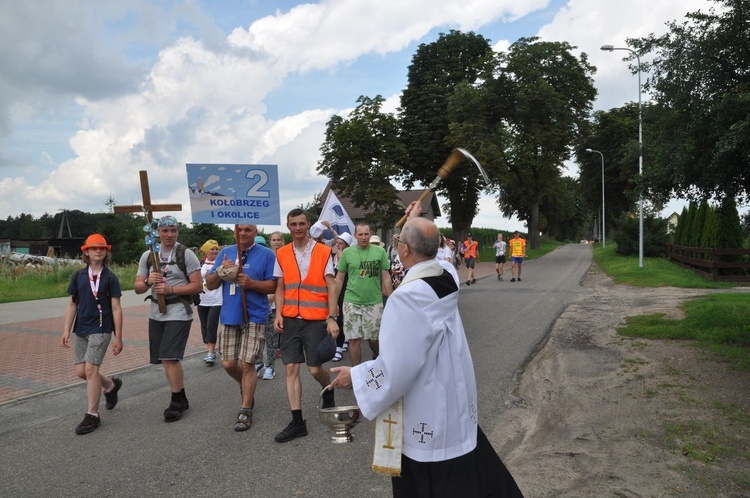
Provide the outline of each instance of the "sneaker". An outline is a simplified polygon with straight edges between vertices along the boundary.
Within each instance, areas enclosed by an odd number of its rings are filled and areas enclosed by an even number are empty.
[[[275,441],[280,443],[287,442],[299,437],[303,437],[308,435],[305,421],[298,425],[292,420],[286,428],[275,436]]]
[[[499,281],[504,281],[503,277],[499,277]]]
[[[104,394],[106,402],[105,405],[106,409],[111,410],[117,405],[118,401],[118,392],[122,385],[122,379],[113,377],[112,379],[114,386],[110,392],[105,392]]]
[[[270,366],[265,369],[262,379],[265,380],[271,380],[274,378],[275,374],[274,367]]]
[[[517,280],[515,278],[511,278],[510,282],[514,282]]]
[[[280,349],[276,349],[275,353],[275,357],[277,358],[281,358],[281,353]]]
[[[326,390],[322,396],[322,407],[323,409],[336,407],[335,406],[334,391],[330,390]]]
[[[208,352],[204,358],[204,362],[209,366],[214,366],[215,362],[215,353]]]
[[[348,341],[344,341],[342,348],[343,353],[344,352],[347,352],[349,348],[349,346]]]
[[[502,280],[502,278],[498,273],[497,278],[497,280],[500,281]]]
[[[256,372],[259,373],[263,369],[264,365],[262,362],[256,362],[255,365]]]
[[[475,284],[476,283],[476,279],[474,277],[471,281],[472,284]]]
[[[187,398],[183,398],[182,400],[178,401],[172,401],[169,406],[164,412],[164,416],[165,422],[173,422],[179,420],[181,417],[183,412],[189,408],[189,404]]]
[[[519,281],[520,283],[521,279],[519,276],[517,280],[518,281]]]
[[[238,415],[237,421],[234,426],[234,431],[239,432],[248,430],[250,428],[252,421],[252,412],[241,409]]]
[[[82,435],[90,433],[97,429],[101,424],[100,418],[96,416],[86,413],[83,419],[75,429],[75,434]]]

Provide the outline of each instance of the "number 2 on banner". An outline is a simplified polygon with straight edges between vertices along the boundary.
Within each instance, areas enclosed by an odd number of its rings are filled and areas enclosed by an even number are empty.
[[[249,170],[246,175],[246,178],[250,180],[257,178],[256,183],[247,191],[246,196],[249,197],[269,197],[270,193],[267,191],[260,190],[265,186],[268,181],[268,175],[265,171],[261,170]]]

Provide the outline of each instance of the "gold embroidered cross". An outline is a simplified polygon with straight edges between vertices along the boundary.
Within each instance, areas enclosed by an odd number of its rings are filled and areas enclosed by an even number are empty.
[[[386,444],[383,447],[387,449],[395,449],[392,443],[393,441],[393,437],[392,430],[394,425],[398,425],[398,421],[392,420],[392,414],[389,413],[387,420],[383,420],[384,423],[388,424],[388,432]]]

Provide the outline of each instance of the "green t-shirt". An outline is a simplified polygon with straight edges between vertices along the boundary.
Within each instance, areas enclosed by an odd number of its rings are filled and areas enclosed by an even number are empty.
[[[343,300],[354,304],[367,305],[382,303],[381,272],[390,269],[389,261],[385,249],[370,243],[366,249],[362,249],[355,245],[346,249],[342,252],[336,270],[347,272],[348,280]]]

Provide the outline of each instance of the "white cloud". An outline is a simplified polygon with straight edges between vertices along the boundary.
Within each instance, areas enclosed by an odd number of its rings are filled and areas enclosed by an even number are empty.
[[[626,47],[626,39],[644,37],[652,33],[662,34],[667,31],[666,22],[684,18],[685,13],[706,9],[714,3],[707,0],[630,0],[626,2],[614,0],[570,0],[555,16],[552,22],[540,28],[539,36],[546,40],[556,41],[564,40],[588,54],[590,62],[598,68],[594,79],[600,94],[595,108],[605,110],[638,100],[637,76],[630,72],[629,63],[622,60],[630,54],[625,51],[606,52],[600,50],[600,46],[608,44],[618,47]],[[643,83],[647,75],[642,73]],[[647,96],[643,94],[642,99],[646,100]]]
[[[139,203],[138,170],[148,170],[153,202],[184,204],[181,221],[189,221],[187,189],[175,188],[185,183],[185,163],[207,162],[276,163],[282,168],[281,185],[282,212],[309,201],[328,181],[315,173],[327,121],[332,114],[348,112],[353,102],[340,102],[325,109],[299,108],[276,120],[266,117],[269,92],[283,92],[285,79],[290,73],[331,73],[338,83],[347,79],[346,70],[366,54],[382,56],[406,49],[439,29],[476,30],[490,23],[508,23],[549,5],[549,1],[482,0],[405,2],[397,0],[332,0],[300,5],[288,11],[245,23],[222,37],[210,17],[192,2],[179,2],[170,10],[165,4],[104,2],[47,2],[55,7],[44,12],[43,4],[2,1],[10,15],[0,17],[0,28],[5,28],[32,59],[34,67],[14,61],[11,49],[0,47],[0,62],[5,70],[0,78],[0,119],[13,126],[8,109],[23,109],[25,118],[37,112],[33,106],[41,94],[67,106],[73,97],[82,112],[82,124],[69,141],[74,157],[60,163],[45,177],[32,179],[11,175],[0,180],[0,209],[7,214],[53,212],[60,208],[102,211],[110,192],[119,204]],[[568,41],[586,51],[601,69],[596,81],[615,107],[632,88],[625,64],[615,55],[598,52],[600,44],[621,42],[627,36],[642,36],[706,1],[627,2],[571,0],[540,33],[544,38]],[[490,199],[481,201],[481,214],[475,225],[499,219]],[[141,36],[141,45],[162,47],[157,55],[127,51]],[[390,92],[383,109],[391,113],[399,106],[399,95]],[[189,35],[175,37],[180,21],[196,27]],[[114,39],[102,26],[121,23]],[[507,48],[508,41],[495,42],[495,48]]]

